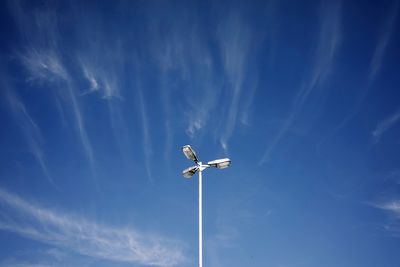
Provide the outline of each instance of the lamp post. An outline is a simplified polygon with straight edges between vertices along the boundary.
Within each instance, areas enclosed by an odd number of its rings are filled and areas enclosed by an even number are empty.
[[[190,145],[186,145],[181,148],[183,152],[188,159],[194,161],[196,165],[185,169],[182,173],[185,178],[191,178],[198,170],[199,174],[199,204],[198,202],[199,216],[198,215],[199,224],[199,267],[203,267],[202,261],[203,257],[202,256],[202,173],[206,168],[213,167],[220,169],[223,169],[229,167],[231,160],[228,158],[219,159],[210,161],[206,164],[204,164],[200,161],[198,159],[195,152]]]

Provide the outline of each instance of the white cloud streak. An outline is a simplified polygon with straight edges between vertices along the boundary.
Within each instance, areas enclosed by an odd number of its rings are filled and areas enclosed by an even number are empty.
[[[187,100],[185,109],[183,113],[186,118],[186,133],[191,139],[200,134],[202,129],[204,129],[210,120],[210,115],[218,102],[219,91],[218,80],[215,76],[213,60],[209,50],[202,39],[196,28],[192,26],[182,31],[178,28],[173,30],[171,37],[167,37],[166,50],[162,58],[164,73],[171,73],[178,72],[183,85],[189,87],[184,92]],[[167,111],[169,106],[167,94],[162,93]],[[189,22],[182,20],[183,25]],[[164,82],[165,87],[168,84]],[[174,63],[175,59],[178,62]]]
[[[158,44],[151,48],[151,53],[156,56],[156,60],[158,64],[161,73],[160,76],[160,93],[165,115],[165,120],[164,124],[165,130],[165,146],[164,161],[169,161],[168,153],[171,151],[172,147],[173,138],[172,115],[172,98],[171,96],[173,92],[172,87],[169,83],[170,79],[169,78],[170,74],[174,71],[174,67],[172,55],[173,45],[171,44],[171,40],[165,40],[162,42],[154,41],[153,44]],[[155,38],[160,36],[155,32],[151,34]],[[161,27],[160,22],[155,28]]]
[[[25,67],[28,71],[30,76],[30,80],[49,81],[54,81],[58,79],[65,80],[69,79],[67,72],[64,68],[57,55],[55,51],[49,50],[39,50],[31,46],[24,54],[20,54],[20,59]]]
[[[378,142],[383,134],[395,125],[400,119],[400,110],[399,108],[396,112],[381,122],[380,122],[372,133],[373,137],[375,138],[375,142]]]
[[[83,93],[85,94],[97,91],[101,93],[102,97],[106,99],[116,98],[120,97],[119,87],[116,81],[116,75],[112,72],[116,69],[110,65],[112,64],[105,64],[108,65],[107,70],[102,68],[96,67],[96,63],[90,60],[80,60],[80,66],[82,70],[83,74],[85,78],[89,83],[89,87],[88,91]]]
[[[8,261],[1,263],[0,264],[1,267],[54,267],[57,265],[52,265],[45,263],[33,263],[25,261],[8,260]]]
[[[41,248],[43,246],[38,246],[39,248],[23,250],[24,251],[19,250],[12,256],[6,259],[2,259],[0,263],[0,267],[87,267],[92,266],[94,262],[98,262],[98,259],[78,254],[70,250],[62,249],[54,247],[48,248],[48,245],[44,245],[45,248]],[[121,263],[122,264],[114,263],[115,266],[119,265],[124,266],[127,264]]]
[[[93,150],[85,127],[82,114],[78,102],[76,95],[71,85],[68,82],[67,86],[69,101],[72,107],[72,112],[74,116],[76,125],[80,138],[82,144],[87,157],[92,168],[93,173],[94,171],[94,166],[95,162]]]
[[[337,50],[341,40],[341,13],[342,5],[341,1],[327,1],[323,3],[322,9],[320,12],[320,19],[321,23],[318,44],[315,54],[314,64],[309,79],[299,92],[295,100],[295,105],[300,107],[304,105],[310,94],[313,90],[325,82],[331,70]]]
[[[69,249],[77,253],[94,258],[99,259],[136,264],[159,266],[175,266],[181,264],[185,259],[183,253],[183,246],[179,242],[153,235],[146,236],[132,229],[119,228],[98,224],[81,217],[53,211],[38,206],[21,198],[14,194],[0,188],[0,207],[3,211],[0,214],[0,229],[2,230],[16,233],[24,237],[42,242],[63,249]]]
[[[19,1],[11,1],[9,7],[19,28],[21,34],[26,42],[26,48],[20,53],[18,53],[18,57],[28,73],[28,80],[34,82],[47,82],[56,88],[58,97],[64,100],[64,105],[69,108],[73,116],[80,139],[93,172],[94,168],[94,153],[86,130],[82,113],[73,85],[74,83],[73,79],[66,68],[58,48],[58,20],[56,12],[45,5],[43,9],[28,10],[24,3]]]
[[[125,120],[122,114],[119,101],[122,100],[118,83],[118,78],[115,72],[121,67],[115,62],[111,61],[106,57],[102,57],[99,59],[93,59],[96,57],[91,53],[95,53],[99,50],[97,46],[88,41],[88,46],[92,48],[91,51],[86,51],[79,61],[80,67],[84,76],[90,87],[82,94],[88,94],[96,92],[100,94],[103,99],[107,101],[106,103],[109,111],[111,128],[112,128],[115,142],[124,161],[127,162],[127,154],[125,144],[130,144],[130,140],[126,132],[127,130]],[[89,151],[89,142],[85,142],[85,146]],[[115,51],[119,49],[108,49],[107,50]],[[119,58],[116,54],[113,58]],[[107,68],[103,68],[103,66],[107,66]]]
[[[71,107],[71,111],[75,119],[76,126],[86,155],[93,169],[94,161],[94,157],[93,150],[88,137],[84,124],[81,109],[78,103],[78,101],[72,85],[73,82],[63,65],[57,53],[52,50],[40,52],[34,48],[30,48],[25,54],[21,54],[20,58],[22,63],[29,73],[29,80],[35,81],[36,80],[43,82],[49,82],[60,87],[60,80],[63,88],[55,88],[59,90],[66,90],[68,94],[60,93],[66,103]],[[67,98],[63,97],[67,94]]]
[[[146,111],[146,106],[142,91],[139,88],[138,93],[139,106],[142,124],[143,146],[143,151],[145,158],[145,163],[147,175],[149,179],[150,182],[154,182],[153,181],[150,164],[151,160],[151,157],[153,153],[152,145],[149,127],[148,123],[148,119]]]
[[[184,96],[185,100],[183,108],[186,123],[185,132],[190,139],[200,140],[204,134],[214,134],[215,139],[226,149],[239,120],[246,121],[248,113],[256,86],[245,87],[247,93],[243,93],[246,80],[251,80],[255,74],[249,75],[249,67],[253,67],[254,52],[251,48],[255,36],[250,25],[234,10],[228,10],[229,15],[215,18],[215,22],[218,26],[215,31],[205,34],[194,20],[197,16],[184,9],[180,18],[174,18],[173,22],[166,21],[162,18],[152,19],[150,28],[151,38],[149,43],[150,50],[161,73],[161,96],[166,117],[165,124],[167,150],[172,142],[172,124],[174,117],[172,105],[176,105],[171,96],[177,93]],[[210,39],[214,41],[219,53],[215,53],[215,48],[204,40]],[[258,36],[260,40],[264,37]],[[243,118],[241,114],[246,113]]]
[[[367,204],[373,207],[384,211],[388,213],[390,216],[383,226],[383,229],[389,233],[394,237],[400,237],[400,199],[396,198],[392,198],[394,199],[384,201],[376,202],[371,202]]]
[[[90,85],[89,92],[95,91],[99,90],[99,86],[98,82],[95,77],[93,73],[90,71],[86,65],[86,64],[81,63],[81,65],[83,72],[85,78],[89,81]]]
[[[341,36],[341,25],[342,5],[341,1],[326,1],[321,5],[320,17],[321,25],[319,31],[318,42],[314,57],[314,61],[311,72],[307,79],[302,86],[295,98],[290,112],[279,131],[267,148],[260,161],[260,164],[264,164],[270,159],[270,155],[280,141],[286,134],[289,130],[297,116],[314,90],[320,88],[326,81],[331,71],[338,48],[340,44]]]
[[[374,82],[382,67],[382,64],[386,49],[392,36],[398,14],[399,5],[399,1],[395,1],[393,5],[390,9],[390,12],[386,19],[382,30],[381,35],[374,52],[372,59],[370,63],[369,85]]]
[[[77,31],[79,38],[82,42],[84,48],[77,51],[77,62],[84,78],[87,83],[86,87],[83,91],[82,95],[87,95],[92,94],[101,97],[104,101],[101,103],[107,106],[109,113],[109,121],[114,137],[114,141],[119,151],[125,166],[132,166],[131,158],[132,150],[132,141],[129,134],[126,119],[123,112],[123,104],[125,100],[122,95],[124,78],[123,75],[126,66],[124,63],[127,57],[126,53],[122,48],[123,42],[117,33],[113,31],[105,33],[103,29],[93,22],[93,18],[88,20],[82,13],[82,16],[78,16],[79,24],[86,25]],[[111,39],[115,40],[112,42],[108,41]]]
[[[333,136],[348,124],[358,113],[364,101],[372,87],[379,74],[382,67],[386,49],[388,45],[393,34],[393,30],[398,14],[399,5],[399,1],[395,1],[393,6],[391,7],[390,12],[386,19],[379,39],[376,46],[370,62],[368,77],[365,87],[362,91],[356,102],[348,114],[339,124],[336,128],[335,128],[317,144],[317,149],[319,150],[322,144],[331,137]]]
[[[219,36],[220,52],[222,56],[222,61],[225,73],[231,89],[230,104],[227,112],[227,116],[224,120],[225,124],[221,139],[220,140],[222,146],[226,151],[228,148],[228,142],[232,135],[236,125],[238,117],[238,113],[241,102],[240,101],[243,96],[242,92],[244,79],[249,62],[250,45],[253,37],[252,35],[251,28],[239,17],[232,14],[220,24],[217,33],[218,38]]]
[[[6,95],[8,103],[15,118],[16,123],[19,125],[23,135],[30,149],[30,151],[35,158],[39,164],[44,174],[47,179],[51,184],[55,185],[55,184],[49,172],[46,161],[45,154],[43,150],[43,146],[44,140],[41,131],[39,127],[32,117],[28,112],[24,104],[15,94],[11,89],[6,89]]]
[[[393,201],[389,201],[378,204],[374,204],[373,206],[380,209],[390,212],[400,219],[400,200],[391,200]]]

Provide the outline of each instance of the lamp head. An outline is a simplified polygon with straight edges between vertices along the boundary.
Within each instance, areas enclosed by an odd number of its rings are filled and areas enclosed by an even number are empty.
[[[182,150],[185,156],[190,160],[192,160],[196,162],[197,163],[198,161],[195,151],[192,149],[190,145],[186,145],[182,147]]]
[[[221,169],[223,169],[229,167],[231,163],[231,160],[228,158],[222,158],[224,159],[219,159],[211,161],[207,163],[209,166],[214,167]]]
[[[190,167],[186,169],[182,172],[182,175],[186,178],[190,178],[197,172],[198,168],[198,166],[194,166]]]

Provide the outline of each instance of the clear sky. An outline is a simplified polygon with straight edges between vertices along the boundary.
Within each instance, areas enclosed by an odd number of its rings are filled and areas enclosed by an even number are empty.
[[[147,266],[197,266],[197,175],[191,179],[182,178],[181,171],[192,164],[182,155],[181,146],[191,144],[202,161],[226,157],[232,158],[232,166],[226,170],[209,169],[204,172],[204,266],[211,267],[395,267],[400,266],[400,36],[399,1],[306,1],[284,0],[260,1],[147,1],[2,1],[0,11],[0,123],[0,266],[20,267]]]

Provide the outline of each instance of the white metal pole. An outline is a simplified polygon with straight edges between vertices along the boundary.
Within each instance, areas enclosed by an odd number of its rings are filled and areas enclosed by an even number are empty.
[[[202,168],[200,165],[199,172],[199,267],[201,267],[203,266],[202,261]],[[201,166],[201,163],[200,164]]]

